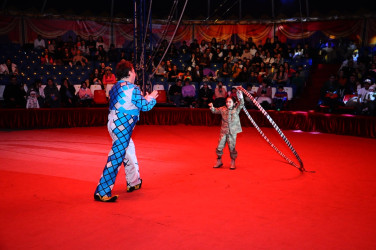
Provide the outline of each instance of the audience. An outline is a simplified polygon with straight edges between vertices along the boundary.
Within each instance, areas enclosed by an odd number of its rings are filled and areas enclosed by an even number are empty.
[[[196,97],[196,90],[189,80],[185,80],[184,82],[184,86],[182,88],[182,96],[184,103],[185,106],[190,107],[195,107],[196,105],[195,99]]]
[[[262,83],[262,84],[258,89],[256,93],[256,99],[261,105],[264,109],[270,109],[272,104],[272,89],[268,84],[266,80],[265,79]]]
[[[88,59],[84,56],[82,55],[82,51],[79,49],[78,48],[76,55],[73,57],[72,62],[73,60],[73,65],[77,65],[84,66],[88,63]]]
[[[59,91],[61,104],[62,107],[75,107],[76,105],[76,97],[75,93],[76,91],[74,87],[67,78],[64,78],[63,80]]]
[[[102,83],[105,89],[108,84],[115,84],[117,80],[116,81],[116,77],[114,73],[112,73],[112,68],[108,66],[106,68],[105,66],[105,71],[102,79]]]
[[[223,82],[221,81],[219,81],[214,91],[214,95],[213,100],[214,98],[213,106],[216,107],[220,107],[225,105],[226,99],[228,95],[227,90],[225,86],[223,86]]]
[[[37,93],[36,91],[32,90],[29,94],[27,98],[26,107],[27,109],[34,108],[40,108],[38,100]]]
[[[10,58],[8,58],[5,63],[0,65],[0,74],[7,75],[18,75],[18,68],[16,64],[12,62]]]
[[[84,80],[81,84],[81,86],[78,92],[78,95],[81,106],[87,106],[85,107],[92,106],[93,102],[93,98],[94,98],[93,94],[85,81]]]
[[[335,75],[331,74],[329,78],[324,84],[320,91],[320,99],[319,104],[322,105],[328,106],[329,108],[328,112],[331,113],[336,111],[339,104],[338,89],[338,83],[337,83]]]
[[[370,86],[372,85],[372,81],[369,79],[365,79],[361,88],[357,91],[358,96],[357,101],[355,108],[355,113],[360,115],[365,114],[363,115],[368,115],[373,114],[374,110],[374,107],[372,99],[371,101],[370,90]],[[374,89],[371,91],[374,92]]]
[[[194,39],[189,45],[185,40],[180,47],[170,47],[166,58],[157,69],[155,76],[164,77],[169,83],[174,82],[168,93],[169,99],[175,105],[195,106],[196,96],[198,96],[197,107],[206,107],[208,102],[213,101],[218,106],[224,105],[223,99],[229,94],[225,88],[241,84],[251,91],[253,85],[261,85],[255,94],[265,107],[267,103],[281,110],[286,107],[275,103],[281,99],[278,89],[282,87],[292,87],[293,98],[301,96],[306,86],[306,82],[309,76],[309,67],[304,66],[321,51],[323,62],[338,62],[339,58],[345,58],[342,63],[335,86],[326,85],[325,95],[320,97],[320,103],[331,106],[330,112],[334,112],[340,105],[346,105],[343,101],[346,96],[358,94],[359,90],[364,88],[364,79],[369,79],[375,83],[376,71],[376,59],[364,52],[356,53],[358,47],[354,44],[348,44],[343,55],[337,50],[332,41],[325,42],[323,46],[317,51],[308,44],[284,44],[275,37],[257,45],[251,38],[243,42],[218,41],[214,38],[210,41]],[[76,79],[64,74],[72,74],[77,69],[77,65],[83,66],[82,70],[92,70],[92,74],[84,76],[89,82],[84,89],[83,85],[80,89],[88,91],[92,85],[100,85],[103,90],[107,84],[112,84],[116,82],[116,76],[112,72],[111,68],[118,62],[119,58],[134,58],[131,52],[120,51],[112,44],[108,48],[102,37],[89,36],[89,40],[84,40],[78,34],[74,39],[70,37],[65,40],[60,36],[55,39],[45,40],[39,35],[34,44],[36,51],[40,51],[40,65],[66,66],[65,70],[57,77],[46,72],[49,78],[46,88],[41,92],[42,87],[37,89],[33,85],[23,97],[26,108],[26,98],[37,98],[39,107],[43,107],[45,102],[47,107],[76,106],[77,97],[82,102],[80,95],[75,95],[69,80],[63,82],[58,93],[52,79],[59,79],[67,77],[75,84],[82,81],[77,73]],[[19,74],[17,65],[9,59],[4,63],[0,65],[0,74],[12,76]],[[365,107],[372,112],[364,112],[364,105],[356,105],[356,112],[369,115],[373,114],[372,108],[374,88],[369,88],[367,98],[371,107]],[[337,98],[328,98],[331,92],[328,88],[333,88]],[[271,88],[277,88],[274,100],[270,94]],[[197,83],[203,87],[196,90],[190,82]],[[214,91],[209,87],[214,81],[218,84]],[[168,42],[163,40],[161,52],[167,47]],[[266,81],[270,84],[267,88],[263,88]],[[210,71],[211,76],[205,76]],[[185,84],[182,88],[182,80]]]
[[[24,108],[26,103],[25,99],[26,93],[24,89],[19,83],[16,76],[12,75],[10,78],[10,80],[9,84],[5,87],[3,95],[5,104],[5,107],[10,108]]]
[[[212,102],[213,95],[213,91],[212,90],[209,86],[207,82],[204,82],[200,89],[199,88],[198,97],[198,104],[200,108],[206,108],[210,107],[207,105]]]
[[[46,87],[44,89],[45,102],[45,106],[51,108],[56,108],[60,107],[60,94],[58,89],[52,78],[48,78]]]
[[[42,35],[38,35],[36,39],[34,41],[34,49],[39,50],[44,50],[46,47],[45,40],[40,36]]]
[[[286,91],[285,92],[283,85],[279,86],[274,96],[273,100],[273,104],[276,110],[279,111],[285,109],[286,103],[287,105],[288,95]]]
[[[177,107],[179,107],[181,106],[182,94],[182,81],[180,78],[176,83],[170,86],[169,91],[169,98],[172,103]]]

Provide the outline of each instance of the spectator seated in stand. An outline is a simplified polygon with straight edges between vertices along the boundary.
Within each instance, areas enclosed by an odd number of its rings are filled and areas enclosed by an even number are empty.
[[[214,91],[214,101],[213,106],[217,108],[220,107],[225,106],[227,96],[228,96],[227,90],[225,86],[223,86],[223,82],[221,81],[219,81]]]
[[[44,51],[41,56],[41,64],[44,65],[54,65],[55,63],[53,57],[49,51],[48,49],[44,49]]]
[[[292,75],[291,82],[291,86],[293,90],[293,96],[299,98],[303,92],[303,90],[305,87],[306,81],[305,83],[305,78],[302,74],[302,72],[298,70],[298,72],[297,70],[293,76]]]
[[[185,80],[184,82],[184,86],[182,88],[182,95],[184,103],[185,106],[190,107],[196,107],[196,90],[189,80]]]
[[[38,35],[36,39],[34,41],[34,49],[37,50],[44,50],[46,47],[45,40],[40,36],[42,35]]]
[[[61,85],[60,92],[59,90],[61,101],[61,105],[64,107],[75,107],[77,102],[76,95],[76,91],[74,87],[67,78],[64,78]]]
[[[213,91],[212,90],[209,86],[207,82],[204,82],[202,86],[199,90],[198,95],[198,104],[200,108],[206,108],[210,107],[207,105],[212,102],[213,95]]]
[[[277,111],[284,110],[286,106],[288,98],[288,94],[287,93],[282,85],[280,85],[277,90],[274,96],[273,101],[273,105]]]
[[[101,71],[97,68],[96,67],[90,75],[89,78],[90,86],[88,87],[91,87],[91,85],[100,85],[102,90],[103,88],[104,90],[104,86],[102,82],[103,76],[100,72]]]
[[[258,89],[256,95],[256,99],[261,105],[264,109],[270,109],[272,104],[272,89],[268,84],[266,80],[264,80],[261,85]]]
[[[204,74],[203,75],[203,70],[201,69],[199,65],[196,65],[193,70],[192,75],[192,81],[197,82],[201,82],[203,78]]]
[[[244,99],[246,108],[253,108],[255,107],[253,102],[252,101],[248,96],[244,96]],[[247,84],[246,91],[251,95],[252,95],[254,98],[256,94],[254,90],[253,91],[253,86],[251,84]]]
[[[82,51],[78,49],[76,55],[73,57],[72,62],[73,60],[73,65],[85,66],[88,62],[88,59],[82,55]]]
[[[370,99],[374,96],[374,89],[372,89],[372,92],[370,91],[370,87],[372,83],[371,79],[365,79],[363,82],[363,87],[358,90],[358,96],[355,108],[355,114],[362,115],[372,115],[374,112],[374,103],[375,102]],[[373,93],[372,94],[370,97],[370,93]]]
[[[231,90],[228,95],[230,97],[234,100],[238,101],[238,98],[236,92],[237,94],[237,89],[234,87],[232,87]]]
[[[61,60],[63,64],[64,65],[68,66],[68,65],[72,67],[73,63],[73,56],[69,49],[70,48],[65,47],[63,51],[63,53],[61,57]]]
[[[44,92],[44,88],[42,86],[42,81],[40,79],[36,79],[33,85],[32,85],[28,87],[27,96],[30,96],[31,91],[33,91],[37,94],[36,95],[38,101],[38,104],[39,108],[45,107],[44,106],[45,99]]]
[[[0,74],[7,75],[18,75],[18,68],[16,64],[12,62],[10,58],[8,58],[5,63],[0,65]]]
[[[166,65],[165,61],[161,61],[161,62],[157,67],[155,72],[155,76],[160,78],[157,79],[159,79],[167,76],[166,73],[167,73],[165,67],[165,63]]]
[[[108,66],[105,67],[105,72],[103,76],[102,81],[103,84],[105,89],[108,84],[114,84],[116,83],[116,79],[115,74],[112,73],[112,68]]]
[[[45,102],[45,106],[51,108],[56,108],[60,107],[60,96],[59,91],[55,83],[54,83],[52,78],[48,78],[46,87],[44,89]]]
[[[27,96],[26,107],[27,109],[34,108],[34,109],[36,108],[40,108],[38,100],[37,93],[36,91],[32,90],[31,92],[30,90],[28,97]]]
[[[13,76],[10,77],[10,81],[8,85],[5,87],[3,95],[4,97],[4,103],[6,108],[24,108],[26,104],[26,100],[25,99],[26,93],[23,87],[24,86],[21,86],[17,80],[17,77],[13,75]]]
[[[93,105],[93,98],[94,98],[93,94],[90,89],[90,88],[87,87],[87,84],[84,80],[81,84],[81,86],[78,92],[78,96],[80,105],[85,107],[89,107]]]
[[[180,80],[182,80],[182,77],[180,69],[179,71],[176,65],[173,65],[172,68],[172,70],[168,72],[168,81],[171,82],[175,82],[179,79]]]
[[[182,80],[180,79],[178,79],[176,83],[170,86],[169,91],[169,98],[172,103],[177,107],[179,107],[181,106],[182,96]]]
[[[375,84],[371,86],[370,86],[368,95],[366,97],[368,108],[368,115],[375,116],[376,116],[376,88]]]
[[[335,75],[331,74],[328,81],[326,81],[320,91],[320,98],[319,103],[320,107],[328,107],[328,112],[331,113],[336,111],[340,102],[339,100],[338,89],[338,83],[337,83]]]

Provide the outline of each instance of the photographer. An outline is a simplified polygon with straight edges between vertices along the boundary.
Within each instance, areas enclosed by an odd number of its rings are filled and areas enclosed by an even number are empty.
[[[228,95],[226,87],[224,86],[223,85],[222,81],[220,81],[217,83],[217,87],[215,88],[214,95],[214,104],[213,102],[214,107],[218,107],[225,106],[226,100],[226,98]]]

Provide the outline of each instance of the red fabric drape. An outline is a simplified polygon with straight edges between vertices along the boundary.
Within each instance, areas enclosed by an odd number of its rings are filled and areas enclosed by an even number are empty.
[[[89,35],[93,35],[95,40],[98,36],[102,36],[105,43],[109,44],[111,32],[110,31],[110,23],[101,23],[93,21],[83,20],[71,20],[51,19],[47,19],[25,18],[25,40],[30,43],[32,43],[39,33],[43,37],[48,39],[52,39],[63,35],[69,31],[73,31],[76,35],[80,35],[84,39],[88,39]]]
[[[109,45],[111,41],[111,22],[100,22],[85,20],[70,20],[43,18],[19,17],[5,16],[0,16],[0,35],[12,42],[21,43],[22,35],[22,21],[24,25],[25,37],[26,42],[32,43],[39,33],[45,38],[51,39],[69,32],[79,35],[85,39],[91,34],[95,38],[102,36],[105,43]],[[320,31],[329,38],[349,38],[354,39],[359,42],[362,38],[365,29],[367,42],[371,44],[376,44],[376,19],[370,18],[365,21],[363,19],[353,20],[341,20],[301,22],[289,22],[276,24],[276,28],[275,33],[283,43],[288,39],[296,40],[309,38],[317,32]],[[271,38],[274,34],[274,24],[248,24],[226,25],[219,24],[213,25],[181,25],[178,29],[175,37],[174,42],[180,42],[184,40],[190,42],[193,38],[209,41],[213,38],[220,40],[228,40],[235,35],[240,39],[244,41],[251,37],[257,42],[264,41],[267,37]],[[133,24],[129,24],[113,23],[113,39],[116,47],[120,47],[133,41]],[[164,32],[166,25],[158,24],[152,25],[154,39],[159,39]],[[175,29],[176,25],[170,25],[166,33],[166,40],[170,39]],[[363,26],[367,23],[366,30]]]
[[[308,38],[314,34],[315,32],[320,31],[328,37],[333,38],[342,38],[347,37],[359,42],[362,36],[364,24],[363,20],[337,20],[335,21],[320,21],[297,23],[285,23],[277,25],[277,34],[281,41],[285,41],[286,38],[291,39],[297,39]]]
[[[375,18],[371,18],[367,20],[367,26],[366,31],[367,29],[366,37],[366,41],[364,41],[368,44],[375,45],[376,43],[376,20]]]
[[[32,43],[39,33],[46,38],[52,39],[71,31],[85,39],[90,35],[95,37],[102,36],[106,44],[109,44],[111,39],[111,27],[110,23],[90,21],[35,18],[24,18],[25,36],[26,42]],[[246,24],[244,25],[194,25],[182,25],[179,27],[175,37],[174,42],[184,41],[182,40],[190,41],[194,38],[209,41],[214,37],[218,40],[229,40],[234,34],[244,41],[251,37],[256,41],[263,41],[268,37],[272,37],[273,33],[273,24]],[[359,41],[363,35],[364,20],[337,20],[335,21],[321,21],[297,23],[284,23],[276,25],[276,35],[278,35],[281,41],[286,41],[286,39],[306,39],[313,35],[315,32],[320,31],[328,37],[334,38],[347,37]],[[0,35],[7,38],[10,42],[21,43],[21,32],[22,20],[18,17],[12,17],[2,16],[0,19]],[[113,26],[113,34],[116,47],[122,47],[123,44],[133,41],[133,24],[125,24],[115,23]],[[371,44],[376,44],[376,36],[375,19],[371,18],[367,20],[366,35],[367,42]],[[153,24],[153,35],[158,38],[162,36],[166,25]],[[170,25],[167,31],[166,40],[171,37],[176,25]]]
[[[272,24],[251,24],[249,25],[196,25],[195,30],[194,37],[199,40],[209,41],[213,38],[215,38],[219,41],[224,40],[229,40],[233,35],[237,35],[242,41],[247,41],[249,37],[252,37],[254,42],[263,41],[268,37],[271,37],[273,26]]]
[[[91,126],[102,126],[106,125],[107,121],[108,108],[64,108],[60,109],[0,109],[0,129],[24,129],[57,128]],[[376,138],[376,117],[345,115],[333,115],[311,112],[279,111],[267,111],[278,126],[284,130],[300,130],[308,132],[317,132],[332,133],[342,135],[349,135],[373,138]],[[221,121],[220,115],[214,115],[207,109],[173,108],[168,108],[156,107],[150,111],[141,113],[139,124],[152,125],[175,125],[179,124],[209,126],[219,126]],[[260,127],[273,127],[262,113],[257,110],[248,110],[252,117]],[[248,127],[253,125],[242,111],[240,117],[242,125]]]
[[[21,19],[20,17],[0,16],[0,35],[2,38],[2,43],[7,42],[17,43],[21,44],[22,43],[21,30]]]

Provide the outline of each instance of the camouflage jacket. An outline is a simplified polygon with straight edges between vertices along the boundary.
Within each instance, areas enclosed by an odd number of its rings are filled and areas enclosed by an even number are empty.
[[[232,109],[229,109],[225,106],[219,108],[211,107],[210,109],[212,113],[217,114],[221,114],[222,118],[221,127],[221,134],[236,134],[242,132],[241,124],[240,121],[239,114],[241,110],[244,106],[244,99],[240,97],[239,102],[239,103],[235,105]]]

